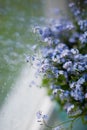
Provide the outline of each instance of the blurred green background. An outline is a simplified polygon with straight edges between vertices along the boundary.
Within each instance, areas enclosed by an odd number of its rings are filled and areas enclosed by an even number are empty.
[[[7,94],[11,88],[15,81],[17,76],[25,62],[25,55],[28,54],[31,47],[31,44],[35,44],[35,40],[36,40],[35,36],[32,31],[32,26],[40,23],[40,19],[42,15],[41,1],[39,0],[0,0],[0,108],[2,104],[2,103],[7,95]]]

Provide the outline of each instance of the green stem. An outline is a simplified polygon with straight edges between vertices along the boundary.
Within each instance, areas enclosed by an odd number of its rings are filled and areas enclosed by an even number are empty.
[[[84,115],[82,114],[86,115],[85,114],[86,113],[80,114],[77,116],[73,118],[75,119],[70,119],[66,121],[64,121],[54,126],[51,126],[46,123],[44,119],[43,120],[43,124],[44,122],[45,126],[51,129],[55,128],[55,127],[63,125],[68,123],[71,122],[71,130],[72,130],[74,121],[77,119],[78,119],[82,116]]]
[[[55,126],[51,126],[46,123],[44,119],[43,118],[43,123],[44,123],[46,127],[51,128],[51,129],[56,127],[59,126],[63,125],[70,122],[72,122],[76,119],[72,119],[70,120],[64,121],[60,123]]]

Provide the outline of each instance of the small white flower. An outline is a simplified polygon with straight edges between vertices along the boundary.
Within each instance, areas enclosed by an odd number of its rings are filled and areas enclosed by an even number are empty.
[[[85,95],[85,99],[87,99],[87,92]]]
[[[54,95],[56,95],[58,91],[58,89],[54,89],[53,92]]]
[[[74,106],[74,104],[70,105],[67,109],[67,113],[69,113],[73,110]]]
[[[75,48],[71,49],[72,54],[77,55],[75,54],[79,54],[79,50]]]

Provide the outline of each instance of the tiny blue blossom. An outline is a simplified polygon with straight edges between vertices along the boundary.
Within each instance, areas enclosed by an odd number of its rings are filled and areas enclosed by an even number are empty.
[[[77,84],[81,84],[80,85],[84,83],[85,83],[85,78],[81,77],[77,82],[79,83]]]
[[[31,58],[30,56],[25,54],[26,62],[30,62]]]
[[[39,110],[36,114],[37,119],[41,119],[42,117],[42,112],[40,111]]]
[[[75,48],[73,48],[72,50],[71,48],[71,53],[75,55],[79,54],[79,50]]]
[[[73,7],[75,4],[76,3],[73,2],[69,3],[69,7]]]
[[[54,127],[54,130],[59,130],[63,129],[59,126],[58,125],[55,129]]]
[[[44,115],[41,117],[45,120],[49,119],[48,118],[48,115]]]
[[[54,89],[53,91],[53,95],[56,95],[58,91],[58,89]]]
[[[82,43],[87,43],[87,31],[85,32],[83,32],[85,33],[81,35],[79,39],[81,42]]]
[[[69,69],[67,68],[72,67],[72,61],[69,61],[67,62],[63,65],[64,70],[65,69]]]
[[[78,21],[78,23],[79,27],[80,25],[80,29],[86,31],[87,29],[87,20],[82,20]]]

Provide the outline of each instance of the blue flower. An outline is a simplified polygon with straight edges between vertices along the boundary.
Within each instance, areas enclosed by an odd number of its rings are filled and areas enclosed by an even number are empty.
[[[85,32],[80,36],[79,40],[80,40],[82,44],[85,43],[87,43],[87,31]]]
[[[63,129],[59,126],[58,125],[55,129],[54,127],[54,130],[59,130]]]
[[[39,110],[36,114],[37,119],[41,119],[42,117],[42,112],[40,111]]]

